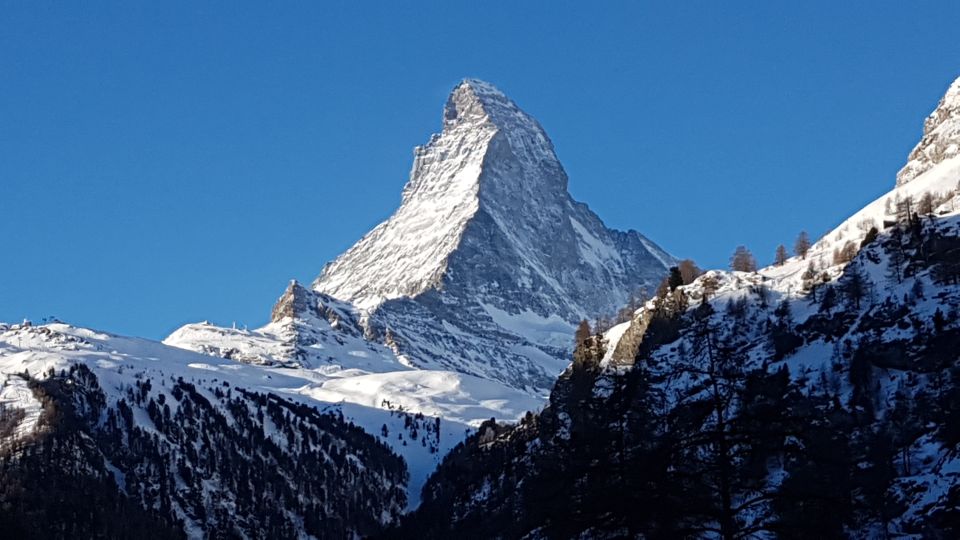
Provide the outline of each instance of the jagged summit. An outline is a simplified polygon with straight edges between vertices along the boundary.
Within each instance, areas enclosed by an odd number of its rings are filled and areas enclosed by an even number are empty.
[[[476,276],[475,267],[490,267],[493,271],[474,281],[479,288],[511,286],[560,298],[528,306],[540,315],[561,312],[565,319],[577,316],[592,316],[611,309],[622,299],[618,291],[615,298],[596,299],[595,291],[579,291],[584,272],[606,274],[598,277],[619,291],[633,289],[655,279],[671,257],[638,234],[610,232],[586,206],[572,200],[567,190],[568,179],[542,126],[493,85],[474,79],[465,79],[452,91],[445,106],[443,131],[415,151],[414,164],[398,211],[325,268],[312,288],[368,310],[392,299],[417,296],[431,289],[440,288],[462,249],[485,244],[489,250],[482,253],[472,250],[470,267],[457,274],[457,281]],[[632,272],[644,273],[644,278],[628,284],[611,282]],[[622,251],[626,250],[638,258],[627,271]],[[518,267],[506,266],[515,261]]]
[[[492,120],[515,111],[520,112],[516,104],[492,84],[476,79],[467,78],[460,82],[450,94],[444,109],[444,120],[445,126],[453,125],[462,122]]]
[[[398,210],[325,268],[312,286],[314,291],[351,304],[362,312],[366,335],[391,335],[391,344],[415,366],[448,369],[498,379],[519,389],[547,389],[558,371],[566,365],[572,322],[614,312],[628,301],[629,294],[645,287],[650,292],[675,259],[638,233],[611,230],[584,204],[574,201],[567,190],[568,178],[543,127],[492,84],[467,78],[453,89],[445,105],[442,131],[415,150],[413,167]]]
[[[502,129],[526,129],[542,137],[548,146],[550,144],[542,128],[537,121],[525,112],[503,92],[490,83],[478,79],[466,78],[453,89],[444,108],[444,128],[447,129],[462,124],[490,123]]]
[[[905,184],[945,160],[960,154],[960,77],[952,83],[934,111],[925,119],[923,137],[909,155],[908,162],[897,174],[897,187]]]
[[[324,268],[309,289],[293,281],[274,307],[270,324],[253,334],[193,325],[170,337],[170,344],[204,352],[237,351],[261,364],[313,366],[356,365],[360,357],[365,371],[408,368],[473,375],[529,396],[542,397],[568,363],[574,324],[581,319],[613,314],[642,288],[651,293],[675,259],[638,233],[609,230],[585,204],[574,201],[567,190],[567,177],[542,126],[491,84],[468,78],[454,88],[445,104],[442,131],[414,151],[414,162],[397,211]]]
[[[499,129],[491,119],[491,110],[494,117],[504,116],[498,111],[517,107],[489,84],[471,80],[462,82],[451,94],[445,108],[443,130],[425,145],[416,148],[410,178],[403,190],[401,206],[392,217],[367,234],[352,248],[325,267],[313,288],[355,303],[362,308],[371,308],[388,299],[416,295],[437,283],[445,268],[446,255],[456,247],[466,223],[475,213],[479,205],[478,194],[483,162],[490,144]],[[353,275],[358,267],[365,268],[360,279]]]

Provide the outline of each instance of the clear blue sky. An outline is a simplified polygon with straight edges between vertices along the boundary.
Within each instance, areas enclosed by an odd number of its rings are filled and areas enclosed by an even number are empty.
[[[960,69],[960,2],[687,2],[571,4],[552,2],[273,2],[266,6],[243,2],[0,2],[0,321],[54,315],[75,324],[159,339],[182,323],[199,320],[260,325],[289,278],[312,281],[322,266],[395,209],[411,164],[413,147],[439,128],[445,94],[465,75],[490,80],[538,118],[552,137],[576,198],[587,203],[612,227],[638,229],[678,256],[691,257],[706,267],[725,266],[734,246],[745,243],[766,263],[779,242],[789,244],[801,228],[817,236],[890,187],[929,112]]]

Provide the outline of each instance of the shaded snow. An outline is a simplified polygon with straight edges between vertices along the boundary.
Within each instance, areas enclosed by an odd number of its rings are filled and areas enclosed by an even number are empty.
[[[346,418],[385,442],[407,462],[412,477],[408,488],[410,505],[418,504],[420,487],[445,453],[464,438],[475,426],[491,417],[511,421],[540,406],[539,400],[493,382],[453,372],[413,370],[395,363],[397,371],[384,370],[385,364],[375,363],[382,371],[370,372],[357,367],[325,366],[314,369],[253,365],[226,360],[212,361],[210,356],[148,340],[112,335],[58,323],[37,327],[0,327],[0,379],[7,382],[0,388],[0,397],[8,406],[25,410],[28,414],[19,429],[25,434],[35,431],[40,412],[39,404],[18,375],[26,370],[33,376],[43,377],[51,367],[58,372],[73,363],[82,363],[95,372],[106,395],[116,399],[140,377],[154,379],[157,390],[164,393],[162,381],[181,377],[202,387],[201,381],[224,381],[235,387],[276,394],[327,410],[340,410]],[[441,415],[441,436],[435,451],[419,442],[395,438],[404,428],[404,416],[399,413],[398,406],[408,414],[422,413],[427,419]],[[140,427],[149,432],[153,424],[141,409],[135,409],[135,419]],[[256,334],[237,330],[221,337],[234,346],[238,334]],[[344,359],[355,358],[362,365],[370,358],[345,354]],[[388,425],[392,436],[381,437],[381,428]]]

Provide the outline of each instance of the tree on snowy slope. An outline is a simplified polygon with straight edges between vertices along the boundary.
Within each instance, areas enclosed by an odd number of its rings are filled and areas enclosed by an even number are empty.
[[[794,251],[795,255],[805,259],[812,245],[808,233],[805,231],[801,231],[796,240],[794,246]]]
[[[782,266],[786,262],[789,257],[786,247],[782,244],[777,246],[774,261],[775,266]]]
[[[26,440],[2,441],[0,452],[0,529],[16,537],[63,538],[181,538],[189,527],[197,535],[216,537],[227,532],[240,537],[289,538],[303,537],[338,538],[377,533],[387,518],[396,517],[406,501],[403,486],[408,476],[403,460],[374,438],[341,418],[301,403],[224,384],[203,387],[180,378],[137,378],[114,403],[94,372],[81,362],[58,374],[51,371],[45,379],[27,379],[32,395],[44,405],[40,421],[46,427]]]
[[[525,425],[497,430],[495,439],[469,437],[449,467],[445,461],[424,492],[424,503],[399,532],[404,537],[631,538],[960,538],[960,485],[954,472],[960,465],[960,337],[959,214],[920,218],[904,203],[929,188],[908,182],[955,184],[960,160],[936,167],[942,148],[956,148],[954,140],[940,145],[937,133],[925,137],[890,197],[903,210],[901,224],[887,222],[873,235],[885,199],[876,200],[813,246],[803,233],[797,254],[807,261],[786,261],[784,270],[765,269],[754,275],[712,272],[687,286],[664,280],[657,294],[633,320],[618,343],[615,333],[605,336],[615,355],[605,364],[591,345],[557,383],[543,412]],[[950,135],[960,132],[960,79],[945,102],[928,121],[925,132],[947,121]],[[832,266],[829,253],[849,242],[851,261]],[[469,477],[455,464],[483,460],[483,470]],[[503,457],[500,468],[488,469],[492,455]]]
[[[702,269],[700,269],[692,259],[683,259],[677,266],[681,276],[683,285],[687,285],[693,282],[697,278],[704,273]]]
[[[737,490],[734,473],[737,444],[729,426],[736,396],[743,382],[743,373],[738,367],[733,348],[720,327],[712,320],[715,313],[710,303],[706,302],[695,308],[688,353],[671,368],[672,376],[688,378],[694,382],[693,391],[679,400],[674,410],[674,421],[669,432],[673,434],[677,457],[673,464],[674,485],[679,489],[678,498],[682,505],[684,516],[684,533],[697,535],[717,533],[724,539],[733,538],[741,526],[734,504],[734,497]]]
[[[732,270],[743,272],[753,272],[757,270],[757,264],[755,259],[751,252],[746,247],[741,245],[736,248],[731,260],[730,266]]]
[[[790,400],[796,397],[785,366],[776,371],[745,370],[743,359],[738,352],[744,345],[737,332],[724,324],[725,319],[717,314],[708,302],[694,309],[686,340],[691,344],[686,353],[670,365],[663,376],[668,380],[689,377],[693,384],[678,400],[668,417],[663,443],[672,457],[668,464],[667,483],[663,488],[675,506],[683,535],[714,536],[725,539],[742,538],[771,531],[776,519],[772,504],[777,492],[768,480],[770,462],[783,454],[785,437],[797,429],[799,421],[790,414]]]
[[[839,283],[842,292],[853,309],[858,310],[861,308],[861,301],[871,293],[872,285],[869,278],[858,263],[852,263],[845,268],[843,275]]]
[[[634,322],[647,326],[632,367],[603,368],[603,351],[591,337],[569,372],[560,379],[534,433],[525,428],[502,429],[493,445],[479,451],[468,438],[457,459],[468,461],[475,452],[506,452],[501,469],[487,470],[468,481],[473,487],[457,495],[448,490],[460,477],[443,465],[430,485],[450,496],[445,503],[425,493],[424,506],[414,515],[443,531],[419,537],[442,538],[458,535],[558,538],[654,538],[711,537],[840,538],[913,534],[922,537],[955,537],[960,521],[960,489],[950,485],[928,511],[915,502],[932,489],[921,472],[936,464],[922,459],[928,445],[954,449],[960,442],[956,410],[960,410],[960,371],[955,352],[960,343],[955,307],[941,309],[927,324],[911,315],[923,299],[908,291],[909,303],[900,303],[900,294],[877,303],[872,297],[869,276],[878,276],[895,247],[886,234],[864,248],[838,277],[822,284],[821,309],[799,302],[795,316],[788,300],[764,304],[753,289],[686,308],[687,287],[679,286],[652,301],[653,313]],[[903,245],[911,269],[902,287],[909,291],[922,279],[931,299],[929,276],[953,246],[925,227],[917,236],[929,245],[923,254],[906,238]],[[797,353],[808,354],[810,344],[828,344],[834,352],[822,358],[825,369],[818,374],[801,364],[789,369]],[[516,523],[515,528],[466,528],[466,519],[440,520],[428,516],[475,516],[468,523]],[[897,392],[887,395],[881,386],[894,373],[904,374]],[[499,486],[481,503],[474,495],[486,485]],[[954,305],[957,291],[943,289],[940,298]],[[890,333],[914,332],[916,337],[890,340]],[[425,529],[403,527],[413,537]],[[506,472],[510,485],[498,480]]]
[[[586,319],[580,320],[580,322],[575,332],[574,341],[575,348],[579,347],[582,344],[591,336],[591,329],[589,323]]]

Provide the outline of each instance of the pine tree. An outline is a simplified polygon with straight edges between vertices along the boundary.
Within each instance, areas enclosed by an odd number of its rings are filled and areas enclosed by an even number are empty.
[[[792,328],[793,323],[792,319],[790,301],[785,298],[778,305],[774,311],[775,320],[770,331],[770,336],[774,351],[773,360],[780,360],[803,344],[803,338],[796,334]]]
[[[857,246],[851,241],[847,241],[842,248],[835,249],[833,253],[833,264],[835,265],[846,264],[853,260],[857,252]]]
[[[804,259],[809,251],[812,245],[808,234],[806,231],[801,231],[798,236],[795,242],[794,249],[794,254]]]
[[[828,313],[836,306],[836,292],[834,286],[826,285],[820,299],[820,311]]]
[[[634,313],[643,305],[646,300],[646,289],[640,289],[631,293],[626,305],[618,311],[616,319],[617,324],[630,321],[633,317]]]
[[[896,279],[899,284],[903,279],[903,271],[902,266],[906,260],[906,256],[903,249],[903,230],[899,224],[893,226],[890,232],[890,239],[888,253],[889,258],[888,263],[888,275]]]
[[[671,290],[670,287],[670,283],[668,278],[664,278],[660,283],[657,288],[655,292],[655,296],[660,299],[663,300]]]
[[[912,221],[915,214],[915,206],[912,197],[908,196],[903,199],[898,198],[896,201],[896,220],[902,224],[908,224]]]
[[[922,299],[925,297],[925,293],[923,283],[921,279],[916,279],[911,287],[911,294],[914,299]]]
[[[589,322],[584,318],[579,324],[575,332],[575,347],[578,346],[588,339],[591,335],[591,330]]]
[[[816,283],[816,271],[813,263],[811,260],[807,268],[801,276],[802,286],[805,291],[811,291],[815,289]]]
[[[684,259],[677,265],[682,278],[682,283],[685,285],[692,283],[696,278],[703,274],[703,272],[695,263],[695,262],[689,259]]]
[[[774,262],[776,266],[782,266],[786,262],[789,257],[786,247],[783,244],[777,245]]]
[[[756,261],[751,252],[743,245],[737,247],[732,257],[730,266],[733,271],[748,272],[755,272],[757,269]]]
[[[868,294],[870,285],[869,279],[863,272],[859,264],[851,264],[845,271],[843,276],[840,281],[841,291],[853,307],[859,311],[862,299]]]
[[[789,298],[784,298],[778,305],[774,312],[777,321],[787,327],[789,327],[792,323],[791,307]]]
[[[924,194],[922,195],[917,207],[917,213],[921,215],[932,215],[934,212],[934,200],[932,194],[929,192],[924,192]]]
[[[668,278],[668,286],[671,291],[684,284],[684,280],[681,272],[679,268],[675,266],[670,268],[670,272]]]
[[[933,325],[935,333],[939,334],[939,333],[943,332],[947,322],[941,309],[938,307],[933,317]]]
[[[794,455],[785,466],[787,475],[780,484],[772,501],[773,509],[777,515],[773,528],[779,538],[846,538],[850,536],[845,529],[854,514],[850,501],[852,486],[850,474],[854,461],[850,455],[850,444],[848,435],[851,431],[852,421],[850,414],[841,407],[837,401],[819,392],[811,391],[809,397],[798,392],[793,394],[790,409],[811,411],[806,418],[798,418],[799,424],[796,431],[800,444],[796,445]]]
[[[703,392],[692,394],[676,405],[678,412],[668,428],[675,452],[671,466],[673,477],[670,489],[677,489],[682,499],[683,513],[689,521],[689,536],[699,537],[710,531],[718,532],[720,538],[733,539],[744,534],[742,514],[749,514],[755,509],[737,500],[745,488],[737,464],[745,447],[733,424],[737,396],[744,386],[743,360],[736,357],[735,349],[729,342],[730,337],[721,326],[713,321],[714,310],[710,303],[703,303],[695,309],[689,353],[671,368],[678,374],[701,378],[704,382]]]

